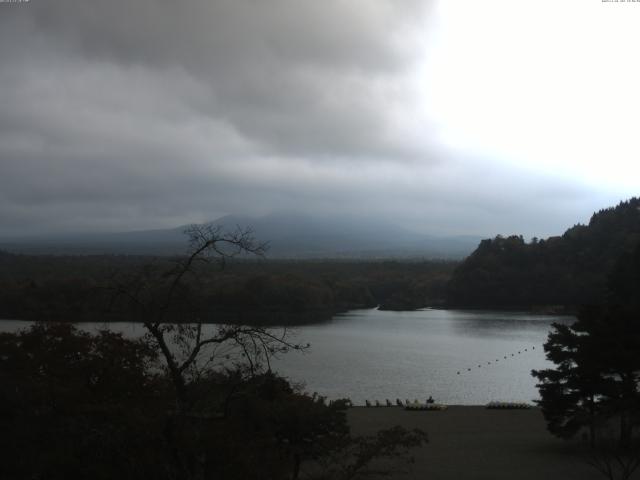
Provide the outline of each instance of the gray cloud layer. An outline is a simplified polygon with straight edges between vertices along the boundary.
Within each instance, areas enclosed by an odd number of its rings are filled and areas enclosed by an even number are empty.
[[[274,210],[379,214],[427,231],[489,234],[516,231],[528,234],[556,232],[613,199],[595,197],[587,189],[500,166],[487,159],[456,155],[438,146],[430,123],[415,110],[417,52],[424,46],[430,2],[415,0],[330,0],[323,2],[293,0],[127,1],[33,0],[29,3],[0,5],[0,234],[92,229],[107,230],[169,226],[209,219],[225,213],[265,213]]]

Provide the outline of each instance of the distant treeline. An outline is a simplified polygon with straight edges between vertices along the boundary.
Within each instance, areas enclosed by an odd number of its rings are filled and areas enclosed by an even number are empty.
[[[522,236],[498,237],[494,239],[483,240],[475,251],[455,269],[447,290],[447,301],[448,305],[484,308],[525,308],[558,306],[569,310],[581,305],[601,304],[604,300],[607,290],[607,278],[617,260],[632,251],[640,242],[640,199],[633,198],[614,207],[602,210],[593,215],[588,225],[577,225],[569,229],[561,236],[540,240],[534,238],[527,244]]]
[[[604,303],[607,290],[607,278],[614,264],[640,244],[640,199],[633,198],[614,207],[602,210],[593,215],[588,225],[575,225],[561,236],[527,242],[520,236],[498,237],[482,241],[476,250],[462,263],[448,261],[252,260],[229,261],[224,268],[214,263],[201,266],[180,293],[183,299],[178,310],[170,312],[172,321],[199,319],[206,322],[266,325],[300,324],[324,320],[341,311],[379,306],[384,309],[408,310],[429,306],[488,308],[560,309],[572,311],[578,306]],[[168,272],[180,258],[115,255],[85,256],[37,256],[9,254],[0,251],[0,318],[67,321],[140,321],[139,312],[123,307],[122,297],[114,296],[114,286],[144,285],[161,304],[163,292],[163,272]]]
[[[182,312],[172,312],[175,320],[199,317],[202,321],[236,323],[269,324],[299,324],[328,319],[337,312],[350,309],[376,307],[405,310],[443,304],[448,280],[457,263],[448,261],[280,261],[258,260],[228,262],[223,269],[215,263],[200,268],[197,277],[190,280],[190,291],[181,293],[185,299]],[[113,287],[126,284],[126,278],[134,277],[161,278],[162,272],[170,270],[175,259],[138,256],[35,256],[0,253],[0,318],[67,321],[136,321],[126,309],[120,308]]]

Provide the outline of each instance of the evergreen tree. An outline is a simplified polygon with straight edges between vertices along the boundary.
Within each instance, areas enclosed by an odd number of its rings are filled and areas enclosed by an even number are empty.
[[[555,364],[556,368],[531,372],[540,382],[538,386],[541,397],[539,402],[551,432],[561,437],[573,437],[582,427],[589,426],[591,442],[595,442],[597,423],[619,419],[619,444],[625,448],[631,445],[633,429],[640,419],[640,328],[640,244],[633,252],[623,255],[617,262],[609,279],[610,292],[605,306],[583,307],[576,322],[570,326],[555,324],[544,347],[548,359]]]
[[[588,427],[590,440],[593,445],[596,438],[597,415],[600,399],[609,387],[606,379],[602,377],[598,363],[598,357],[594,354],[597,347],[590,336],[576,330],[576,324],[572,325],[553,324],[554,328],[544,346],[547,358],[556,364],[556,368],[531,372],[540,382],[538,386],[541,398],[538,402],[547,421],[550,432],[562,438],[572,438],[582,427]]]

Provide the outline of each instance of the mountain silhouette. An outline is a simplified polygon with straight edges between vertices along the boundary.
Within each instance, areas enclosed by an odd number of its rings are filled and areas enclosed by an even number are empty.
[[[212,222],[225,230],[250,227],[258,241],[269,243],[267,258],[385,258],[391,257],[462,258],[470,253],[478,244],[480,238],[471,236],[436,236],[419,233],[386,221],[345,216],[312,216],[290,213],[278,213],[259,217],[232,215],[224,216]],[[85,233],[26,237],[0,240],[0,248],[11,252],[49,254],[128,254],[171,255],[185,253],[188,248],[187,238],[183,231],[189,226],[185,225],[176,228],[108,233]]]

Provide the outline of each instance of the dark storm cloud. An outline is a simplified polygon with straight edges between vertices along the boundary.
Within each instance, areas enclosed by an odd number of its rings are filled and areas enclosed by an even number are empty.
[[[364,2],[354,1],[301,2],[296,0],[246,1],[231,0],[175,2],[154,0],[94,2],[64,0],[53,2],[37,2],[4,16],[4,22],[19,23],[20,33],[12,32],[14,42],[24,42],[26,34],[73,57],[89,62],[106,62],[125,68],[140,66],[163,76],[165,69],[180,68],[205,84],[209,94],[198,106],[206,114],[227,118],[242,133],[261,142],[265,148],[278,152],[321,154],[346,151],[358,156],[386,147],[380,140],[386,126],[384,84],[373,88],[371,78],[378,78],[380,83],[405,69],[415,47],[404,34],[421,27],[411,21],[422,17],[425,2],[409,1]],[[183,95],[185,87],[176,83],[174,94]],[[400,145],[387,145],[392,151]]]
[[[482,159],[451,155],[434,145],[432,127],[417,99],[423,81],[417,74],[431,2],[415,0],[330,0],[323,2],[292,0],[147,0],[125,1],[33,0],[27,3],[0,5],[0,235],[63,230],[152,228],[205,220],[227,213],[265,213],[278,209],[382,215],[432,232],[493,233],[497,231],[546,232],[565,225],[567,217],[602,204],[585,189],[574,187],[572,197],[550,215],[536,217],[530,200],[552,188],[567,193],[565,184],[489,165]]]
[[[395,84],[410,62],[411,45],[406,34],[419,27],[412,19],[421,18],[424,2],[378,2],[220,1],[167,2],[158,0],[94,2],[64,0],[2,6],[0,21],[0,103],[0,157],[2,164],[0,218],[6,231],[14,231],[16,211],[26,227],[45,228],[76,223],[83,210],[98,226],[109,210],[112,214],[164,210],[156,206],[173,201],[186,217],[205,217],[235,209],[246,211],[266,197],[286,203],[296,194],[295,175],[305,176],[316,167],[308,165],[303,173],[293,174],[289,166],[315,157],[338,163],[416,154],[401,139],[390,137],[387,110],[403,100]],[[180,211],[146,217],[150,223],[174,221]],[[283,182],[291,191],[278,193]]]

